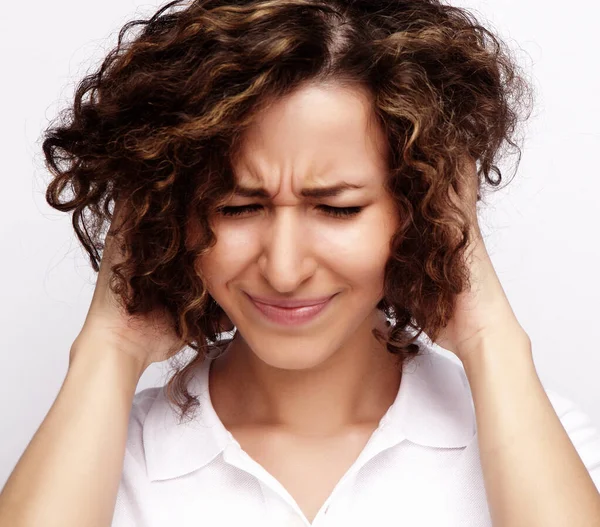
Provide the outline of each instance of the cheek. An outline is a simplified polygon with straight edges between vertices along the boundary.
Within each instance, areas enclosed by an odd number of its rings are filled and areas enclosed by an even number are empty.
[[[357,220],[352,224],[336,228],[321,230],[315,240],[314,246],[321,256],[321,261],[334,272],[346,278],[348,282],[358,283],[364,283],[367,287],[382,280],[384,275],[385,265],[389,257],[389,242],[393,232],[378,214],[367,218]]]
[[[207,254],[202,257],[198,264],[207,279],[209,287],[218,288],[240,273],[248,263],[251,256],[255,250],[255,238],[250,230],[241,225],[233,226],[220,225],[215,228],[216,243]]]

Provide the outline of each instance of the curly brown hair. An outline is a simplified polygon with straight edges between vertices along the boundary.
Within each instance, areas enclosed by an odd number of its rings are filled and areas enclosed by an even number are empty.
[[[73,103],[44,132],[43,150],[47,166],[53,177],[46,190],[47,203],[59,211],[73,211],[72,224],[96,272],[100,268],[103,228],[112,220],[111,204],[121,200],[128,204],[129,216],[123,236],[129,255],[121,265],[112,268],[115,288],[129,314],[148,313],[160,304],[172,315],[177,335],[196,352],[193,358],[173,372],[165,391],[183,419],[199,402],[186,388],[189,378],[208,352],[222,344],[224,313],[208,292],[194,263],[216,243],[210,219],[235,188],[233,167],[244,133],[262,107],[308,83],[366,88],[372,97],[373,110],[387,136],[391,152],[386,187],[395,200],[402,223],[390,242],[391,255],[385,268],[385,295],[377,306],[393,322],[386,346],[402,365],[420,351],[415,341],[422,331],[433,341],[452,315],[453,299],[470,284],[464,255],[469,241],[469,218],[453,204],[449,191],[459,189],[462,161],[466,155],[477,161],[477,184],[498,187],[502,179],[497,159],[507,146],[521,154],[516,134],[520,116],[527,118],[533,92],[507,46],[468,11],[433,0],[198,0],[179,8],[180,0],[163,5],[150,19],[129,21],[119,32],[118,43],[94,73],[86,76],[77,86]],[[139,25],[141,31],[125,43],[124,34]],[[191,247],[185,242],[192,227],[196,235]],[[74,194],[60,201],[68,185]]]

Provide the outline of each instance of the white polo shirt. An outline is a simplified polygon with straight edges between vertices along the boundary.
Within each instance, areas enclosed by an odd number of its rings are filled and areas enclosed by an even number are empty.
[[[219,419],[212,405],[208,389],[208,369],[212,360],[208,359],[199,367],[189,387],[190,391],[199,396],[200,405],[193,421],[178,426],[176,415],[167,402],[162,388],[148,388],[136,394],[131,412],[122,477],[117,498],[112,527],[347,527],[359,526],[396,527],[492,527],[480,463],[471,391],[462,365],[431,348],[405,367],[397,396],[359,456],[333,489],[311,524],[282,484],[244,451]],[[555,410],[596,485],[600,490],[600,436],[588,417],[574,403],[546,389]]]

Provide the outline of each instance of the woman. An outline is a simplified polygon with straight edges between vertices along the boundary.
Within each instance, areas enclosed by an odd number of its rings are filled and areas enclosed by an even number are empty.
[[[536,375],[530,339],[513,312],[490,261],[478,226],[476,205],[485,182],[496,187],[502,178],[495,159],[504,143],[518,148],[512,137],[529,90],[501,42],[466,11],[434,1],[231,1],[207,0],[175,12],[173,1],[148,20],[128,23],[100,70],[81,81],[69,119],[47,130],[43,148],[54,178],[48,188],[47,201],[60,211],[74,211],[73,225],[99,275],[88,317],[70,351],[69,371],[58,397],[0,495],[0,524],[25,526],[300,525],[600,526],[600,438],[577,408],[554,394],[551,402]],[[197,352],[163,387],[134,392],[142,372],[154,362],[179,359],[185,346]],[[428,348],[421,335],[455,354],[465,368]],[[100,266],[101,234],[106,220],[112,223]],[[143,29],[129,44],[122,43],[125,32],[139,24]],[[75,194],[63,201],[67,184]]]

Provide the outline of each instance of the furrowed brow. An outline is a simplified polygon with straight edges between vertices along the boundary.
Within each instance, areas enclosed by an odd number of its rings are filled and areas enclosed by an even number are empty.
[[[322,198],[335,197],[348,190],[365,188],[364,186],[344,182],[339,184],[327,187],[318,187],[302,189],[300,194],[304,197],[317,199]],[[272,196],[263,188],[259,187],[249,187],[238,185],[233,193],[237,196],[249,198],[257,198],[268,199]]]

